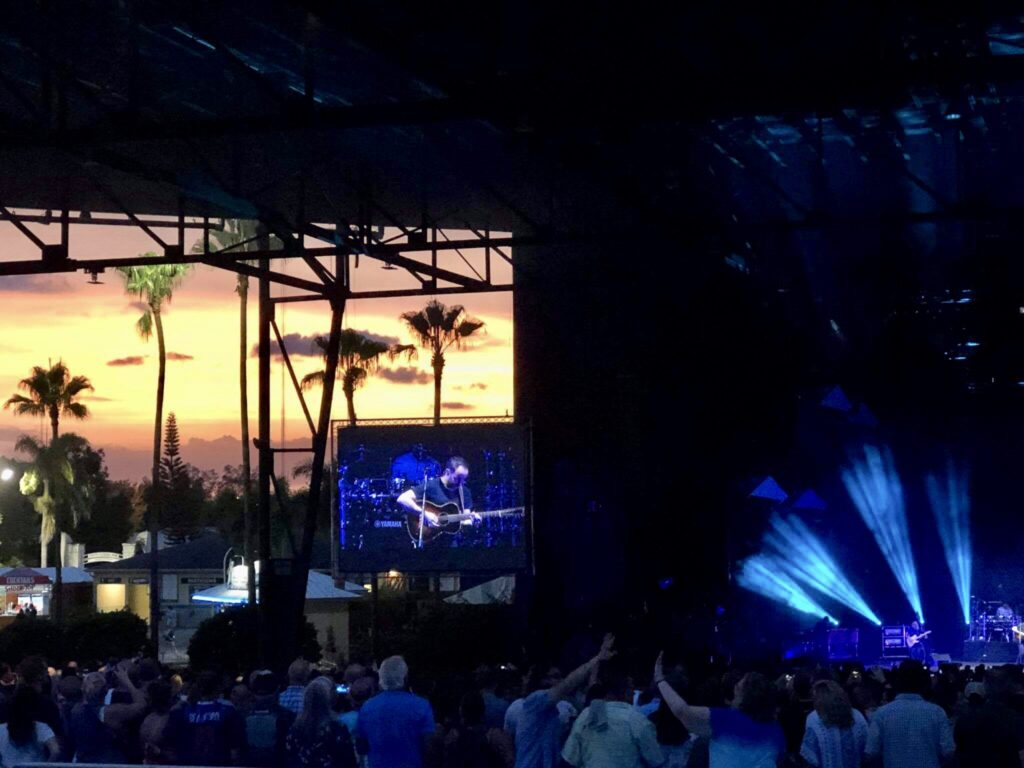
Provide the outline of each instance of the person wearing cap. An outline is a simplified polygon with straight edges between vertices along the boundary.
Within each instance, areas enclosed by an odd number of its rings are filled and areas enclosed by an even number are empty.
[[[1015,685],[1014,671],[1007,667],[998,667],[987,670],[984,683],[970,682],[964,691],[969,703],[967,710],[956,720],[954,731],[958,764],[961,768],[1001,768],[1021,765],[1020,754],[1024,746],[1024,739],[1020,736],[1019,716],[1014,710],[1012,703]]]

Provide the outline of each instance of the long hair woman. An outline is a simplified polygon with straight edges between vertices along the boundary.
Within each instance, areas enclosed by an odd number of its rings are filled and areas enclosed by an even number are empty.
[[[26,763],[43,763],[55,759],[59,750],[58,742],[52,729],[45,724],[34,720],[34,715],[39,709],[39,694],[31,687],[21,686],[15,692],[8,708],[8,722],[0,726],[0,764],[11,765]]]
[[[325,677],[318,677],[307,685],[303,698],[303,706],[285,741],[289,768],[356,768],[355,751],[348,730],[336,720],[331,705],[335,693],[333,681]]]
[[[814,768],[859,768],[865,749],[868,728],[866,720],[860,712],[853,708],[846,693],[839,684],[831,680],[816,682],[813,688],[814,711],[807,716],[805,733],[800,752],[801,756]]]

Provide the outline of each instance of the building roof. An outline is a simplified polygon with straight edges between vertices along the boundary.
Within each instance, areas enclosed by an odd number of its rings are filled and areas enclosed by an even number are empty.
[[[223,570],[225,554],[232,545],[230,541],[216,532],[208,531],[190,541],[160,550],[160,570]],[[90,570],[148,570],[150,566],[150,554],[146,552],[115,562],[103,562],[90,566]],[[322,570],[329,570],[331,566],[330,543],[321,538],[315,540],[312,557],[312,568]]]
[[[64,566],[62,569],[62,579],[65,584],[92,583],[93,579],[91,574],[85,570],[76,567]],[[52,567],[44,568],[26,568],[22,567],[17,569],[20,571],[29,570],[49,578],[52,584],[56,577],[56,569]],[[0,567],[0,576],[4,576],[15,569],[7,567]]]
[[[192,540],[179,545],[160,550],[159,566],[161,570],[169,571],[176,570],[209,570],[224,571],[224,557],[231,545],[229,541],[218,533],[206,532]],[[89,569],[92,571],[110,571],[149,570],[152,554],[147,552],[112,563],[99,563]]]
[[[333,578],[327,574],[311,571],[307,583],[306,600],[356,599],[362,596],[361,592],[338,588],[335,584]],[[243,589],[232,588],[227,584],[220,584],[196,593],[192,597],[193,601],[226,604],[245,604],[247,600],[247,591]],[[346,587],[356,585],[350,585],[346,583]]]
[[[160,550],[160,571],[167,572],[193,570],[207,570],[223,573],[225,556],[231,546],[229,541],[216,532],[206,532],[193,540],[179,545]],[[366,591],[363,586],[346,581],[344,590],[336,590],[348,594],[328,594],[325,586],[329,583],[331,589],[335,589],[332,576],[315,571],[325,571],[331,568],[329,543],[323,539],[317,539],[314,543],[312,569],[309,578],[309,590],[319,590],[316,597],[307,593],[307,599],[333,598],[355,596]],[[64,568],[64,574],[75,571],[85,575],[87,581],[93,581],[89,572],[101,572],[148,571],[151,560],[150,553],[144,553],[115,562],[104,562],[91,565],[88,572],[77,569]],[[53,577],[53,569],[36,569]],[[0,569],[1,576],[8,569]],[[65,581],[71,582],[65,574]]]

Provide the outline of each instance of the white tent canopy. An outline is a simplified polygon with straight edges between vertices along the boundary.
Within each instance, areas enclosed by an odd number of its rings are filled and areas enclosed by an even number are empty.
[[[338,588],[330,575],[310,570],[306,592],[306,600],[354,599],[361,597],[365,590],[357,585],[346,583],[344,589]],[[193,594],[192,600],[198,602],[222,604],[244,604],[248,602],[248,593],[244,584],[239,585],[233,582],[226,584],[220,584]],[[351,585],[355,590],[346,589]]]
[[[508,575],[499,577],[445,598],[445,603],[478,605],[495,604],[509,604],[513,602],[515,587],[515,575]]]

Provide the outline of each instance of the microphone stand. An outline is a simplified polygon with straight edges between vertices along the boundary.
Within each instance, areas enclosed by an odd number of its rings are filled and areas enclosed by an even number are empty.
[[[424,476],[424,490],[420,505],[421,509],[419,525],[418,543],[417,548],[422,550],[423,546],[423,528],[425,521],[425,509],[427,490],[428,471],[425,469]]]

